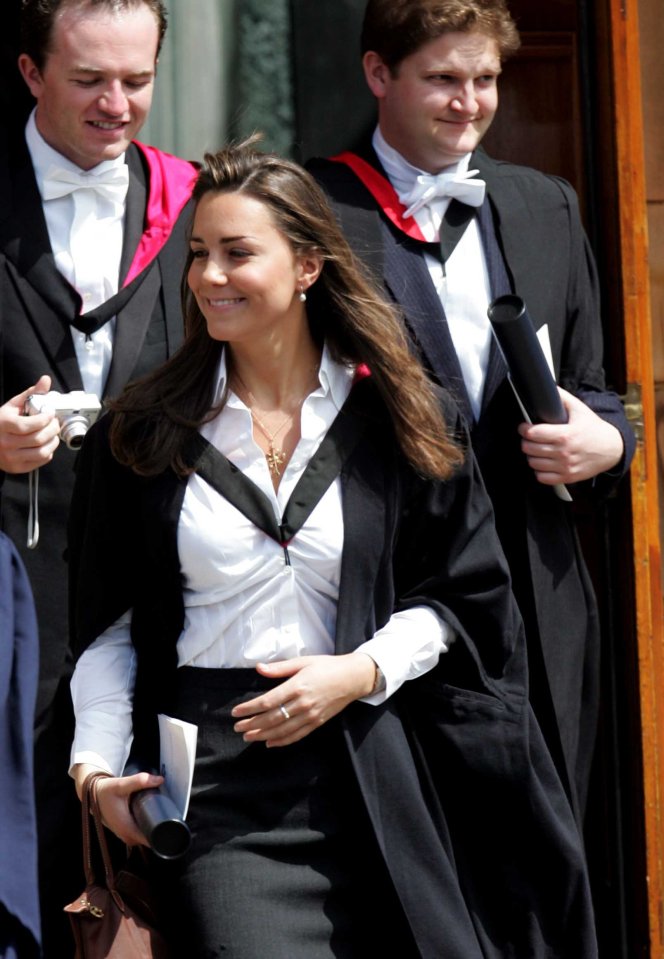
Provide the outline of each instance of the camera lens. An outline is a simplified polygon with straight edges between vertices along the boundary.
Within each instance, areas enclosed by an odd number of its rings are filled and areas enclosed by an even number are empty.
[[[69,449],[76,450],[80,449],[88,429],[88,421],[85,416],[78,414],[74,414],[66,417],[62,421],[60,435],[63,440]]]

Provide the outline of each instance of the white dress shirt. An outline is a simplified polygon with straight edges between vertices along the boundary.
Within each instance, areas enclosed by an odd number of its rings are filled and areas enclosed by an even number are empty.
[[[477,219],[473,217],[444,267],[436,256],[425,252],[425,261],[437,293],[442,303],[475,418],[479,418],[493,332],[486,312],[491,300],[491,289]],[[425,172],[411,164],[386,142],[378,127],[372,141],[376,153],[400,199],[410,193],[418,176]],[[441,223],[450,202],[449,198],[437,197],[413,215],[426,241],[438,241]],[[471,158],[468,154],[449,168],[444,172],[466,172]]]
[[[114,202],[90,190],[80,190],[75,193],[53,199],[44,199],[44,185],[52,171],[59,169],[80,173],[80,169],[48,144],[37,130],[34,110],[27,121],[25,136],[42,202],[50,242],[57,268],[81,296],[83,314],[103,304],[118,292],[120,263],[122,251],[125,202]],[[97,331],[88,336],[71,326],[71,332],[85,390],[101,397],[111,364],[115,321],[114,317]],[[94,175],[111,168],[125,166],[125,154],[99,164],[89,174]]]
[[[178,664],[200,667],[253,667],[260,662],[271,662],[299,656],[334,653],[337,605],[344,533],[341,482],[337,477],[288,546],[289,566],[283,549],[196,474],[188,480],[178,526],[178,549],[184,581],[185,626],[177,644]],[[130,610],[85,651],[77,665],[71,685],[77,725],[71,763],[89,762],[119,775],[125,763],[131,741],[131,704],[135,675],[135,657],[129,634]],[[275,492],[264,454],[253,439],[251,412],[232,391],[220,414],[200,432],[267,495],[279,521],[292,492],[350,391],[354,372],[333,362],[324,349],[317,388],[305,401],[301,415],[301,437]],[[451,630],[430,607],[423,606],[395,613],[384,627],[358,649],[369,654],[380,667],[386,679],[386,689],[364,700],[378,705],[405,682],[432,669],[454,638]],[[227,377],[223,358],[220,365],[217,396],[221,395]]]

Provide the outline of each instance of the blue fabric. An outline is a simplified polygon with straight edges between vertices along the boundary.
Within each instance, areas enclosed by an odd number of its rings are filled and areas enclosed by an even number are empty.
[[[4,959],[26,959],[39,955],[40,925],[37,885],[37,855],[33,773],[33,720],[38,674],[38,636],[33,600],[25,569],[11,541],[0,532],[0,864],[0,956]]]

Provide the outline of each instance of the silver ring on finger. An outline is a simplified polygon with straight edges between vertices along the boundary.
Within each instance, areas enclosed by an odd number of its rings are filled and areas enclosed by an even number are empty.
[[[288,710],[285,705],[286,704],[281,704],[278,708],[284,718],[284,719],[288,720],[291,718]]]

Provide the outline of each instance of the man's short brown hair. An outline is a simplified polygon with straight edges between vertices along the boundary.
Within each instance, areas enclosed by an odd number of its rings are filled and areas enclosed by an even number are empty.
[[[153,12],[159,31],[157,52],[158,56],[166,30],[167,14],[163,0],[22,0],[21,19],[21,53],[28,54],[41,73],[50,50],[54,24],[57,14],[66,8],[87,7],[96,10],[105,10],[114,11],[131,9],[145,5]]]
[[[496,41],[501,61],[516,52],[520,44],[518,31],[504,0],[368,0],[361,36],[362,55],[369,51],[376,52],[392,73],[396,72],[401,61],[430,41],[450,32],[480,32]]]

